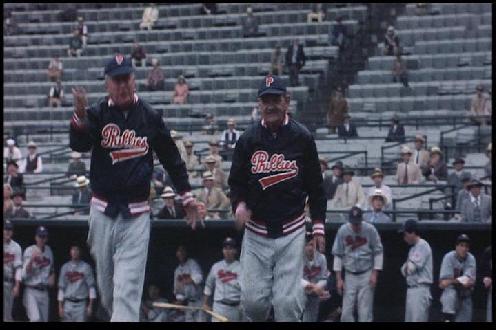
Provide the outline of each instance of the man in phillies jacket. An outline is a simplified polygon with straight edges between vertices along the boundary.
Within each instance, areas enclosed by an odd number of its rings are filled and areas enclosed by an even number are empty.
[[[90,179],[93,196],[90,207],[88,242],[92,254],[96,261],[97,281],[102,304],[111,316],[111,321],[139,321],[139,312],[142,293],[150,232],[150,208],[148,200],[153,169],[153,150],[168,173],[181,197],[189,221],[193,228],[197,218],[196,202],[192,195],[185,164],[182,160],[175,144],[159,113],[133,92],[136,90],[131,59],[119,54],[107,62],[105,69],[107,96],[88,108],[86,93],[83,88],[73,89],[75,112],[72,118],[70,128],[70,146],[74,151],[85,152],[92,150],[90,170]]]
[[[305,219],[304,206],[308,196],[314,234],[320,251],[324,251],[324,226],[326,203],[316,146],[312,135],[304,126],[289,117],[287,113],[290,102],[286,87],[279,77],[268,75],[263,81],[258,93],[258,102],[262,117],[261,121],[248,128],[239,139],[235,148],[229,180],[232,206],[238,228],[245,226],[241,256],[241,303],[248,319],[252,321],[266,321],[272,304],[274,308],[274,317],[276,321],[297,321],[301,318],[304,306],[304,295],[301,283],[301,272],[294,271],[305,267],[302,253],[305,243]]]

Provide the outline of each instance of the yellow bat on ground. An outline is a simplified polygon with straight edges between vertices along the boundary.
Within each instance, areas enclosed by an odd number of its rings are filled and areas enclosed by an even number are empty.
[[[167,303],[159,302],[154,302],[153,305],[154,307],[165,308],[181,309],[188,310],[201,310],[209,314],[216,319],[221,322],[228,322],[229,320],[224,316],[214,312],[206,309],[202,307],[196,307],[180,305]]]

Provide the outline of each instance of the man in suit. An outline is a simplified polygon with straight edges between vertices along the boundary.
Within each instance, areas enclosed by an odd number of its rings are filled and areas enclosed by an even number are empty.
[[[391,218],[383,212],[384,207],[388,200],[381,189],[376,189],[374,193],[368,197],[368,203],[371,210],[364,212],[363,220],[374,224],[379,223],[388,223],[392,222]]]
[[[396,175],[398,184],[419,184],[421,177],[421,172],[419,167],[415,164],[410,162],[411,156],[412,156],[412,152],[408,146],[404,145],[401,149],[402,162],[398,164],[397,169]]]
[[[382,170],[379,168],[375,168],[371,176],[372,181],[373,179],[374,185],[367,190],[366,194],[368,198],[376,193],[377,190],[380,190],[385,198],[384,205],[385,208],[390,208],[391,204],[392,196],[391,188],[383,183],[384,176]],[[368,204],[371,205],[371,203]]]
[[[325,191],[325,195],[328,201],[329,200],[333,199],[337,188],[343,182],[342,175],[343,164],[339,161],[333,165],[332,169],[333,175],[324,175],[327,168],[327,163],[324,159],[320,159],[321,165],[321,171],[323,175],[323,186]]]
[[[343,171],[343,183],[338,186],[334,197],[332,201],[332,207],[338,209],[349,209],[354,206],[362,207],[365,201],[364,193],[361,185],[357,182],[352,179],[355,172],[346,166]]]
[[[462,158],[458,158],[453,161],[454,171],[448,176],[447,183],[447,184],[455,187],[454,192],[456,194],[458,194],[461,189],[463,189],[463,185],[461,179],[463,176],[472,175],[468,172],[463,170],[464,165],[466,161]]]
[[[208,210],[213,209],[221,209],[223,210],[228,208],[230,204],[230,201],[221,189],[215,186],[213,172],[207,171],[202,174],[204,188],[201,189],[198,195],[198,201],[203,202]],[[206,215],[213,219],[221,219],[219,212],[208,212]]]
[[[350,121],[351,116],[348,113],[344,115],[344,119],[343,124],[338,126],[338,137],[341,138],[351,138],[358,137],[356,126],[352,123]]]
[[[73,177],[75,180],[78,176],[82,176],[86,174],[86,167],[85,163],[81,161],[81,153],[77,152],[72,152],[71,155],[71,161],[69,164],[68,169],[66,175],[68,177]]]
[[[175,203],[175,197],[176,195],[173,190],[170,186],[166,186],[161,196],[163,198],[165,205],[159,213],[158,212],[157,218],[162,219],[184,219],[185,215],[184,211],[182,207],[178,207]]]
[[[390,126],[388,134],[385,141],[388,142],[400,142],[404,143],[405,141],[405,130],[403,125],[399,123],[399,118],[395,115],[392,119],[392,125]]]
[[[477,180],[473,180],[468,187],[470,190],[470,198],[463,201],[462,205],[460,210],[462,218],[462,222],[475,222],[486,223],[491,222],[492,212],[492,202],[491,197],[481,192],[481,187],[484,185]]]
[[[216,160],[211,154],[204,159],[206,165],[207,171],[211,172],[214,178],[214,182],[215,186],[223,190],[226,185],[226,175],[222,169],[216,167]]]
[[[426,150],[423,148],[425,143],[425,139],[423,135],[419,134],[417,134],[415,138],[415,147],[411,161],[412,162],[418,166],[421,170],[426,167],[429,161],[430,157],[430,153]]]
[[[470,174],[466,172],[461,177],[461,183],[463,188],[458,192],[457,197],[455,210],[460,211],[462,204],[465,199],[469,199],[470,197],[469,187],[468,187],[472,180],[472,178]]]
[[[5,179],[4,178],[4,183],[9,183],[12,188],[14,192],[19,191],[25,194],[25,190],[26,190],[23,179],[23,175],[22,174],[17,171],[19,171],[19,167],[16,161],[12,160],[8,160],[7,163],[7,175]]]
[[[89,206],[90,201],[92,196],[91,197],[91,192],[88,187],[89,181],[85,176],[78,176],[75,185],[75,187],[79,189],[72,195],[72,205],[76,208],[83,208],[79,205],[85,205]],[[85,208],[80,211],[75,212],[75,214],[89,214],[89,208]]]
[[[305,64],[305,59],[306,61],[303,45],[299,45],[298,39],[293,40],[293,44],[288,47],[286,55],[286,66],[288,67],[290,79],[290,86],[295,87],[293,86],[298,86],[298,75],[301,69]]]
[[[5,214],[5,218],[10,220],[13,219],[29,219],[30,215],[28,211],[26,211],[22,205],[24,196],[22,192],[18,190],[13,192],[12,196],[13,202],[13,207],[6,212]]]
[[[433,146],[430,152],[430,160],[427,165],[422,172],[426,179],[432,181],[436,182],[440,180],[447,180],[447,167],[445,163],[442,158],[443,156],[442,151],[437,146]]]

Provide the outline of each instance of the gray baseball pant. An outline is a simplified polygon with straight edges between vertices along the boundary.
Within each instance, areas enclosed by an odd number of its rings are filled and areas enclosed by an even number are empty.
[[[355,308],[357,305],[358,322],[372,322],[373,318],[373,308],[374,288],[370,287],[369,280],[373,269],[371,269],[361,274],[353,274],[349,272],[345,271],[343,300],[342,309],[341,322],[355,322],[354,313]]]
[[[307,296],[307,298],[303,314],[303,322],[317,322],[318,320],[319,308],[319,304],[320,302],[319,297],[309,296]]]
[[[430,286],[426,285],[419,285],[421,286],[412,287],[407,289],[406,300],[405,318],[405,322],[428,322],[429,316],[429,310],[431,303],[431,299]]]
[[[456,289],[452,287],[448,287],[444,289],[440,299],[442,306],[442,312],[455,315],[454,322],[471,322],[472,318],[472,301],[471,296],[463,298],[459,298]]]
[[[295,322],[301,321],[304,305],[304,295],[301,283],[302,275],[302,270],[304,266],[304,248],[305,242],[304,227],[290,234],[274,239],[261,236],[246,229],[244,233],[240,258],[241,266],[241,274],[240,278],[241,288],[241,305],[246,317],[250,321],[265,321],[268,317],[272,305],[274,309],[274,321]]]
[[[472,322],[472,300],[471,296],[460,299],[459,304],[459,308],[455,316],[455,322]]]
[[[185,310],[185,322],[205,322],[205,318],[204,311],[200,310]],[[188,306],[191,307],[202,307],[202,300],[198,299],[200,300],[190,301],[188,302]]]
[[[3,288],[3,321],[6,322],[12,321],[12,313],[13,299],[12,292],[13,284],[9,282],[4,281]]]
[[[86,303],[85,301],[79,302],[73,302],[66,300],[65,300],[63,305],[64,309],[64,316],[62,320],[64,322],[85,322],[86,320]]]
[[[25,306],[28,318],[29,318],[30,322],[48,322],[49,304],[49,297],[48,290],[42,290],[44,291],[33,289],[34,288],[25,287],[23,297],[23,305]]]
[[[111,321],[127,321],[138,322],[142,295],[150,232],[150,213],[146,212],[132,219],[123,219],[120,213],[115,220],[108,217],[92,205],[90,210],[88,240],[87,241],[96,263],[97,282],[102,305],[111,315]]]
[[[226,317],[231,322],[241,322],[242,320],[242,312],[240,306],[230,306],[216,302],[215,303],[214,301],[212,311]],[[212,322],[219,322],[218,320],[213,317],[212,318]]]

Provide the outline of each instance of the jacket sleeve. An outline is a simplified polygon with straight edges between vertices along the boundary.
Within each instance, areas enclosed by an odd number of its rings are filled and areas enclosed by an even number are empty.
[[[228,179],[228,184],[230,188],[230,197],[233,214],[235,214],[238,203],[246,200],[248,191],[249,170],[250,158],[249,152],[247,146],[246,136],[242,135],[235,146],[230,173]]]
[[[314,139],[310,135],[306,148],[303,174],[304,188],[309,197],[309,206],[311,217],[313,224],[313,235],[324,235],[324,224],[326,216],[326,212],[327,202],[323,186],[323,180],[316,145]]]
[[[95,113],[93,108],[89,108],[91,109],[87,109],[87,116],[83,119],[78,118],[74,112],[70,124],[70,148],[75,151],[80,152],[86,152],[90,151],[93,145],[97,142],[98,132],[97,117]]]
[[[188,176],[185,163],[181,158],[180,154],[177,147],[170,134],[169,130],[165,125],[159,113],[155,112],[153,118],[153,122],[156,126],[155,128],[157,131],[151,143],[152,148],[155,151],[160,162],[168,173],[176,189],[182,197],[185,193],[190,192],[191,188],[188,180]]]

